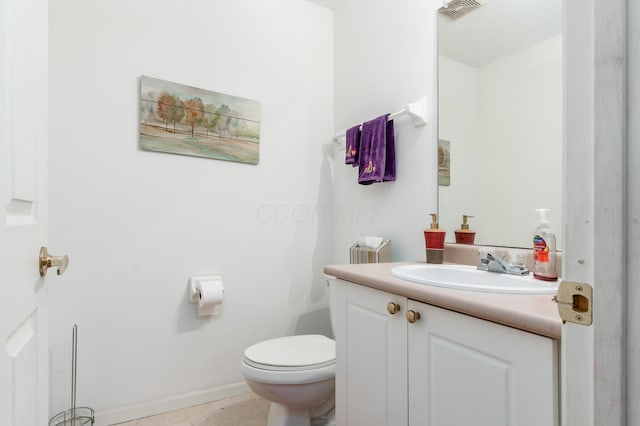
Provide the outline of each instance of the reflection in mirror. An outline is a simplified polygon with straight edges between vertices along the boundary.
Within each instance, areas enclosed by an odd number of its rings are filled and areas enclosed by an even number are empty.
[[[438,44],[439,54],[438,85],[438,131],[441,149],[439,153],[439,227],[447,231],[447,242],[455,242],[454,231],[460,228],[463,215],[471,215],[470,228],[476,231],[475,244],[531,248],[532,233],[538,222],[537,208],[549,208],[551,225],[557,234],[558,248],[562,247],[561,235],[562,217],[562,0],[488,0],[486,4],[454,19],[438,14]]]

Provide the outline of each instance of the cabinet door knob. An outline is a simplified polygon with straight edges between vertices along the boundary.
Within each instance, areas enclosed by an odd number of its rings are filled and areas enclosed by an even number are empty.
[[[391,314],[392,315],[397,313],[400,312],[401,307],[400,306],[400,305],[394,302],[389,302],[387,305],[387,309],[390,315]]]
[[[408,310],[406,314],[406,317],[409,323],[414,323],[420,319],[420,313],[412,310]]]

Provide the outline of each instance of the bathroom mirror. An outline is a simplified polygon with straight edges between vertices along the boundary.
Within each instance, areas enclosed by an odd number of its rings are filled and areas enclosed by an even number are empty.
[[[558,248],[562,247],[561,235],[562,217],[562,54],[562,0],[476,0],[482,5],[472,10],[454,10],[453,19],[438,12],[438,68],[439,202],[440,228],[447,231],[446,242],[455,242],[454,231],[460,228],[463,214],[475,216],[470,220],[470,229],[476,231],[475,244],[527,248],[532,247],[532,233],[538,222],[537,208],[548,208],[551,225],[556,232]],[[451,12],[461,1],[449,1]]]

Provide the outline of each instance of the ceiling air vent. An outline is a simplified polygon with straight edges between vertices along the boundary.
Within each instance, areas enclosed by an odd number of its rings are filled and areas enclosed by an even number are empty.
[[[478,8],[486,4],[488,0],[448,0],[450,1],[445,1],[442,7],[438,9],[438,13],[446,17],[452,21],[459,18],[473,10]]]

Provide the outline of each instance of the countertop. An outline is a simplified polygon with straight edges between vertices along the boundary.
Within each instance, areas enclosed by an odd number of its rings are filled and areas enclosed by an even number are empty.
[[[400,263],[385,263],[328,265],[324,267],[325,274],[358,284],[406,297],[415,300],[476,317],[559,340],[561,336],[562,321],[558,313],[556,303],[552,301],[553,295],[532,295],[506,294],[479,292],[444,288],[414,283],[396,278],[391,275],[391,270],[393,266],[420,262],[404,262]]]

